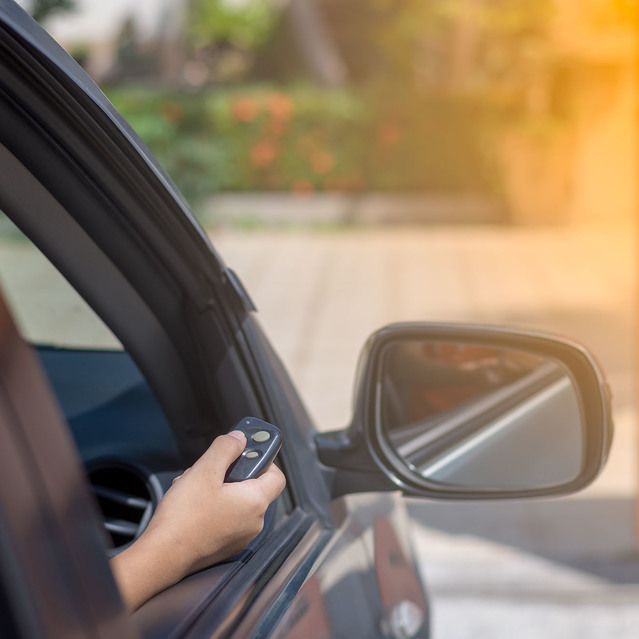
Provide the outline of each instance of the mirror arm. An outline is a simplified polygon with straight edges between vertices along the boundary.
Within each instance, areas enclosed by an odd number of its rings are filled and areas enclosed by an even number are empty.
[[[371,455],[362,433],[350,429],[320,433],[315,438],[319,458],[322,464],[328,468],[326,474],[332,498],[354,493],[376,491],[388,491],[399,490],[398,486],[385,474],[380,466]]]

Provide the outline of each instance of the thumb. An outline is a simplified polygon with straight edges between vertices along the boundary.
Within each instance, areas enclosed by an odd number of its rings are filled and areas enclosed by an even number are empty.
[[[231,433],[219,436],[215,439],[207,450],[194,465],[203,467],[210,476],[221,484],[229,467],[242,453],[246,445],[246,436],[240,431],[232,431]]]

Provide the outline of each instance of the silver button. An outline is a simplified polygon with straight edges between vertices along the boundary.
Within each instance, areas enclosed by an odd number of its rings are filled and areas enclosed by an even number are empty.
[[[265,442],[269,440],[271,436],[271,435],[268,431],[262,430],[257,432],[252,435],[252,440],[259,443]]]

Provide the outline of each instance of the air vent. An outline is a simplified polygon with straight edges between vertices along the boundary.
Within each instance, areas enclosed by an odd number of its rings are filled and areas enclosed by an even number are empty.
[[[153,513],[155,502],[150,485],[139,471],[124,465],[112,465],[95,468],[89,472],[89,478],[103,516],[104,526],[114,548],[125,546],[139,536],[146,527]]]

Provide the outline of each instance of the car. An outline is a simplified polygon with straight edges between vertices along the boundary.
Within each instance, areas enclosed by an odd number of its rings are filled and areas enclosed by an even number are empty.
[[[218,255],[169,177],[84,71],[12,0],[0,0],[0,271],[6,299],[0,305],[0,628],[6,637],[278,637],[428,637],[431,612],[427,592],[416,567],[402,495],[438,499],[501,499],[564,494],[585,487],[604,465],[612,439],[610,393],[600,366],[586,349],[569,340],[509,328],[424,322],[392,324],[374,333],[363,348],[356,377],[352,420],[345,430],[318,432],[260,324],[258,314],[241,281]],[[133,614],[126,613],[107,560],[141,534],[170,483],[222,433],[247,415],[278,425],[284,441],[277,462],[287,477],[287,488],[268,510],[263,530],[240,555],[196,573],[154,597]]]

